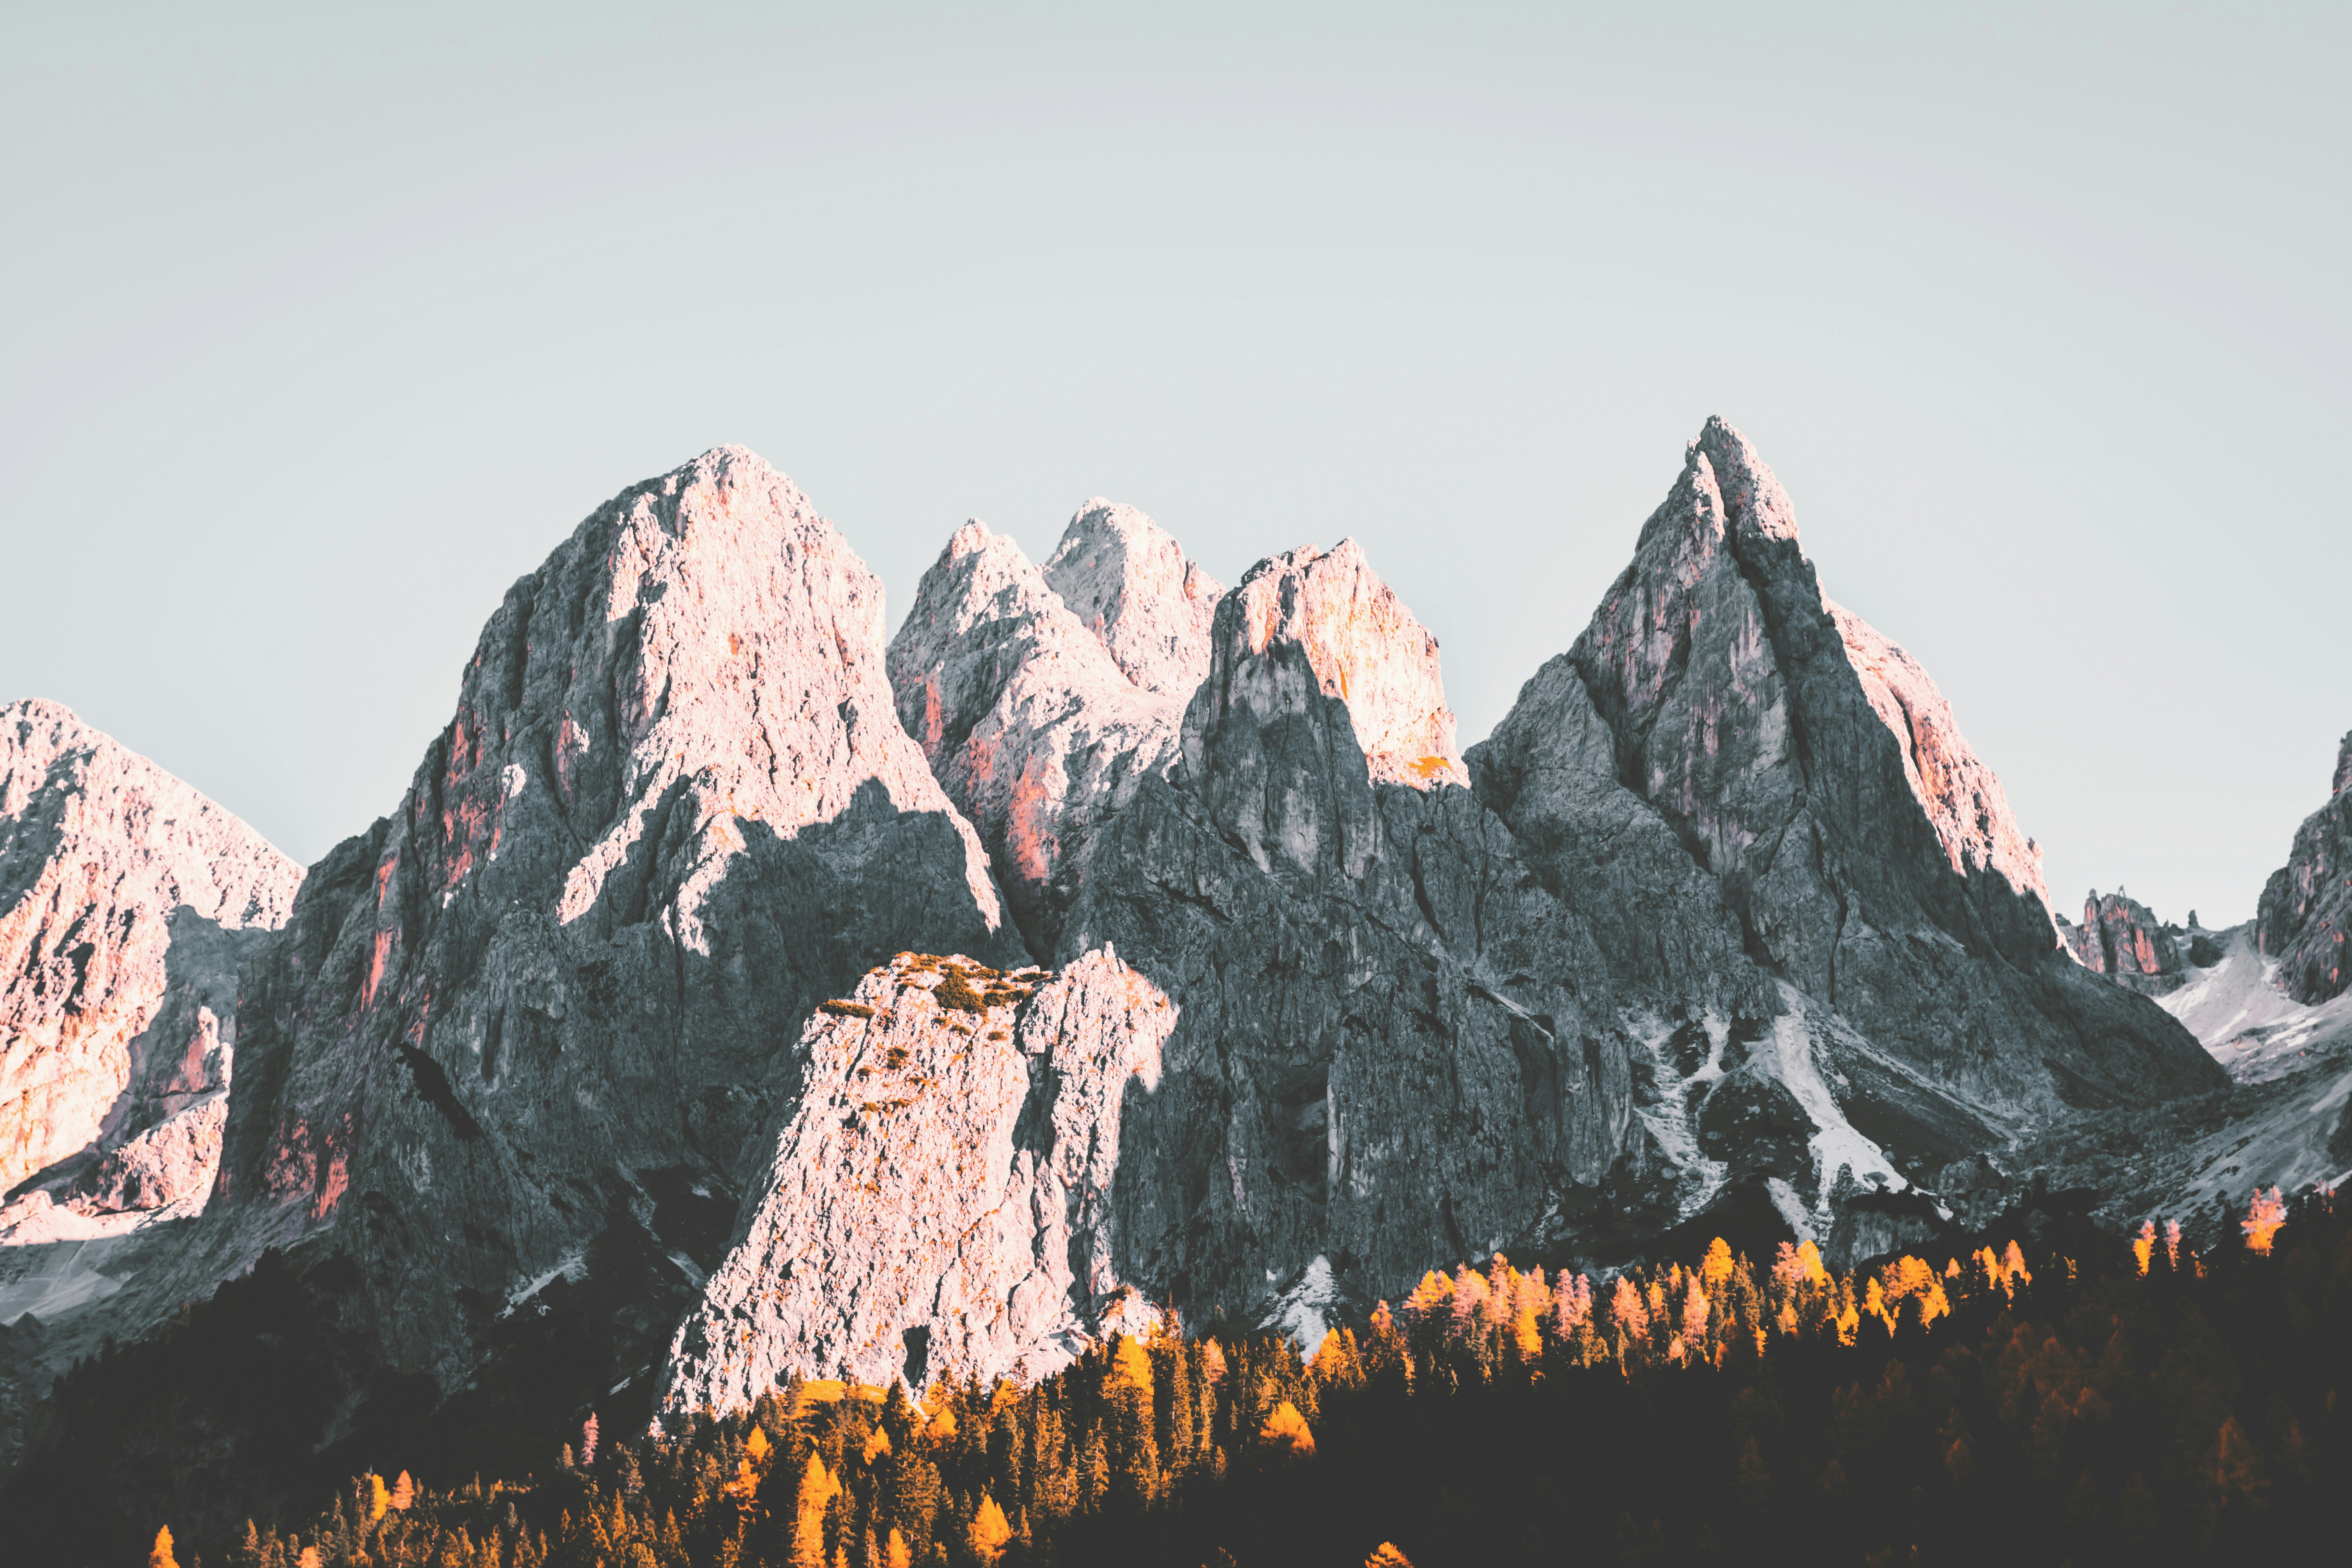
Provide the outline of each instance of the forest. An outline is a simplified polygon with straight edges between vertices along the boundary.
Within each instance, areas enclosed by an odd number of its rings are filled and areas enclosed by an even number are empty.
[[[153,1568],[1017,1568],[1024,1564],[1265,1565],[1741,1562],[1793,1552],[1811,1562],[2073,1563],[2265,1561],[2343,1533],[2352,1430],[2337,1405],[2352,1358],[2352,1222],[2331,1196],[2270,1194],[2203,1251],[2153,1223],[2127,1243],[2084,1230],[2035,1257],[2015,1242],[1835,1273],[1809,1243],[1750,1259],[1717,1240],[1702,1258],[1601,1278],[1518,1269],[1503,1257],[1426,1276],[1405,1300],[1325,1336],[1309,1360],[1280,1334],[1187,1331],[1171,1316],[1148,1339],[1117,1338],[1041,1382],[884,1388],[793,1379],[744,1412],[702,1415],[671,1434],[600,1433],[593,1411],[541,1468],[509,1478],[443,1475],[425,1453],[394,1473],[355,1476],[311,1515],[183,1543],[154,1521]]]

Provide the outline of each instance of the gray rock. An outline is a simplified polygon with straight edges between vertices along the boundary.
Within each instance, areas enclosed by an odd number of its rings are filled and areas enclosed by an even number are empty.
[[[1623,835],[1624,807],[1591,810],[1600,743],[1567,685],[1578,681],[1604,727],[1616,781],[1652,806],[1693,865],[1717,884],[1742,950],[1759,968],[1834,1010],[1876,1047],[1998,1120],[2041,1119],[2073,1108],[2215,1087],[2218,1070],[2188,1034],[2146,1000],[2097,982],[2061,952],[2032,844],[2017,828],[1991,772],[1968,748],[1934,684],[1899,648],[1825,597],[1799,548],[1792,510],[1777,480],[1738,431],[1712,419],[1689,448],[1682,478],[1644,527],[1633,559],[1567,657],[1540,671],[1487,744],[1473,751],[1484,796],[1533,844],[1569,859],[1551,873],[1557,887],[1610,850],[1578,847],[1596,836]],[[1638,927],[1611,945],[1621,964],[1701,986],[1720,967],[1721,940],[1646,955]]]
[[[870,1384],[1048,1373],[1065,1364],[1139,1301],[1117,1281],[1110,1201],[1125,1100],[1157,1087],[1161,1044],[1176,1020],[1165,996],[1108,952],[1092,952],[1053,976],[1034,969],[1005,975],[966,960],[904,954],[812,1019],[800,1044],[803,1076],[799,1097],[731,1249],[671,1349],[662,1408],[672,1415],[749,1405],[790,1373],[835,1374]]]
[[[286,932],[247,969],[244,1063],[206,1247],[216,1272],[233,1271],[267,1245],[348,1258],[363,1282],[365,1322],[384,1367],[457,1386],[502,1316],[553,1280],[591,1281],[654,1355],[720,1257],[739,1194],[766,1172],[775,1122],[794,1113],[810,1011],[892,952],[917,947],[1018,961],[981,845],[897,722],[883,668],[881,585],[792,484],[747,451],[726,447],[621,494],[510,590],[465,669],[456,718],[430,747],[397,811],[317,867]]]
[[[1179,699],[1187,699],[1206,670],[1211,621],[1224,588],[1196,563],[1187,559],[1178,542],[1139,510],[1097,497],[1087,501],[1074,517],[1043,570],[1044,580],[1087,627],[1097,636],[1118,667],[1139,689]]]
[[[0,709],[0,1113],[1,1244],[90,1239],[165,1210],[180,1215],[201,1210],[214,1183],[236,1038],[236,973],[240,961],[288,917],[303,873],[249,827],[194,789],[49,702],[22,701]]]
[[[2094,889],[2086,900],[2082,925],[2076,926],[2059,918],[2060,935],[2071,952],[2085,968],[2144,994],[2160,996],[2179,988],[2185,981],[2181,953],[2171,934],[2148,908],[2131,899],[2121,889],[2103,898]],[[2206,965],[2219,961],[2221,949],[2208,942]]]
[[[1132,684],[1095,632],[1080,623],[1014,543],[975,521],[960,529],[919,586],[913,609],[888,647],[888,666],[900,721],[919,743],[946,794],[979,830],[1016,921],[1035,953],[1050,952],[1095,825],[1126,805],[1145,775],[1174,765],[1182,699]],[[1144,615],[1118,597],[1116,584],[1096,600],[1097,612],[1133,635]],[[1097,512],[1081,513],[1064,547],[1096,536],[1079,531]],[[1162,673],[1172,670],[1174,656],[1154,646]]]
[[[2261,897],[2255,926],[2260,951],[2278,963],[2280,984],[2298,1000],[2315,1005],[2343,994],[2352,984],[2352,965],[2346,959],[2347,931],[2352,931],[2352,732],[2342,742],[2328,802],[2306,819],[2297,831],[2287,864],[2270,878]]]

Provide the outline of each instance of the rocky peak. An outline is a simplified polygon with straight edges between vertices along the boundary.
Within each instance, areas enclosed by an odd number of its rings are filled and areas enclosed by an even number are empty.
[[[2316,1005],[2352,988],[2352,965],[2346,957],[2347,932],[2352,931],[2352,732],[2341,742],[2329,801],[2303,823],[2294,837],[2287,864],[2268,879],[2260,900],[2254,927],[2260,952],[2279,963],[2279,983],[2299,1001]]]
[[[2061,934],[2072,953],[2086,968],[2149,994],[2162,994],[2179,986],[2184,978],[2181,954],[2171,934],[2149,909],[2119,889],[2104,898],[2094,889],[2086,899],[2080,926],[2061,925]]]
[[[187,784],[49,702],[26,700],[0,708],[0,1193],[26,1183],[29,1189],[0,1212],[0,1242],[89,1235],[148,1211],[200,1209],[214,1180],[236,1043],[236,965],[256,942],[287,920],[303,873],[250,827]]]
[[[974,520],[958,530],[918,588],[914,607],[889,647],[887,660],[900,721],[918,740],[948,795],[977,826],[1014,915],[1034,952],[1051,952],[1061,910],[1070,900],[1093,824],[1127,803],[1142,775],[1173,765],[1181,700],[1130,682],[1102,641],[1073,614],[1014,542]]]
[[[1561,684],[1571,669],[1606,733],[1618,780],[1646,804],[1719,888],[1744,951],[1769,973],[1841,1014],[1881,1049],[1993,1105],[2037,1115],[2073,1095],[2138,1095],[2152,1083],[2209,1083],[2212,1064],[2166,1016],[2099,985],[2061,958],[2033,846],[2017,827],[1991,771],[1969,749],[1934,683],[1897,646],[1826,598],[1800,542],[1789,497],[1748,441],[1714,418],[1687,449],[1682,475],[1643,529],[1633,555],[1559,670],[1538,675],[1490,743],[1489,797],[1514,821],[1542,799],[1598,822],[1605,795],[1568,794],[1541,780],[1589,765],[1593,738]],[[1562,867],[1577,857],[1575,822],[1528,823]],[[1711,965],[1706,942],[1692,941],[1690,958]],[[1951,956],[1925,965],[1915,955],[1930,950]]]
[[[246,1047],[225,1162],[219,1258],[298,1245],[299,1258],[345,1254],[359,1265],[386,1365],[455,1386],[504,1310],[535,1291],[585,1293],[590,1340],[635,1366],[667,1335],[718,1254],[741,1184],[763,1169],[772,1127],[794,1105],[795,1043],[812,1009],[891,952],[917,947],[1019,961],[982,847],[898,721],[884,667],[882,585],[795,487],[748,450],[725,447],[614,497],[508,593],[464,671],[457,707],[393,816],[331,854],[311,877],[288,931],[247,970]]]
[[[1246,672],[1277,643],[1297,647],[1322,694],[1344,703],[1371,779],[1426,790],[1443,784],[1465,784],[1468,779],[1456,746],[1454,716],[1444,701],[1437,641],[1373,571],[1355,541],[1344,540],[1328,553],[1311,545],[1259,562],[1244,578],[1217,616],[1213,637],[1212,679],[1223,678],[1226,689],[1196,710],[1205,721],[1217,707],[1249,700]],[[1188,758],[1193,724],[1187,717]]]
[[[1146,690],[1185,700],[1206,672],[1211,622],[1224,588],[1196,563],[1188,560],[1177,542],[1139,510],[1097,497],[1082,504],[1043,568],[1044,579],[1084,625],[1099,638],[1130,682]]]

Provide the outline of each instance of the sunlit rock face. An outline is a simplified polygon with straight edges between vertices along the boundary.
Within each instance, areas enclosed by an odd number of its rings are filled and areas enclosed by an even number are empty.
[[[2347,931],[2352,931],[2352,732],[2342,742],[2328,803],[2305,821],[2296,833],[2287,865],[2272,876],[2262,895],[2255,926],[2262,953],[2278,962],[2280,984],[2301,1002],[2320,1003],[2343,994],[2352,984],[2352,960],[2347,960]]]
[[[1104,646],[1127,678],[1140,689],[1181,700],[1188,698],[1207,669],[1211,622],[1224,588],[1189,558],[1174,539],[1135,508],[1095,497],[1079,508],[1042,571],[1046,584]]]
[[[1800,547],[1789,498],[1747,440],[1717,419],[1690,446],[1682,477],[1644,527],[1632,562],[1568,654],[1544,667],[1478,756],[1484,796],[1530,842],[1564,859],[1552,875],[1561,884],[1595,858],[1582,844],[1622,817],[1615,803],[1585,824],[1589,775],[1601,739],[1581,715],[1587,704],[1606,731],[1615,778],[1654,809],[1693,864],[1718,886],[1741,948],[1762,971],[1833,1009],[1878,1047],[1998,1116],[2024,1117],[2213,1085],[2217,1069],[2181,1028],[2154,1006],[2085,973],[2061,952],[2032,845],[2018,829],[1992,774],[1967,746],[1932,681],[1901,649],[1826,598]],[[1716,962],[1704,941],[1651,953],[1639,923],[1616,927],[1611,951],[1635,971],[1672,975],[1685,961]]]
[[[2103,898],[2094,889],[2086,900],[2080,926],[2060,921],[2060,933],[2069,951],[2087,969],[2148,995],[2161,995],[2179,986],[2185,978],[2181,953],[2172,936],[2148,908],[2118,890]]]
[[[616,496],[509,593],[464,670],[456,716],[429,748],[396,812],[331,854],[311,876],[289,930],[246,971],[245,1044],[211,1247],[227,1266],[270,1244],[354,1263],[385,1364],[454,1386],[512,1304],[536,1290],[583,1292],[654,1356],[722,1250],[740,1192],[767,1169],[775,1121],[792,1113],[809,1013],[889,953],[915,947],[1019,961],[981,845],[897,721],[883,668],[881,584],[790,482],[748,451],[729,447]]]
[[[1296,667],[1289,659],[1265,657],[1277,644],[1297,648],[1323,697],[1340,699],[1372,779],[1423,788],[1467,783],[1455,739],[1454,717],[1444,700],[1437,643],[1393,592],[1372,573],[1359,544],[1346,539],[1328,553],[1311,545],[1257,563],[1235,589],[1230,605],[1220,605],[1209,700],[1218,710],[1235,701],[1274,712],[1287,704],[1287,694],[1251,687],[1261,679],[1280,685]],[[1188,735],[1216,721],[1217,711],[1188,719]]]
[[[791,1373],[838,1374],[866,1382],[1045,1374],[1115,1326],[1138,1327],[1147,1305],[1117,1276],[1111,1196],[1127,1095],[1157,1088],[1161,1047],[1177,1017],[1167,997],[1109,952],[1097,950],[1055,974],[1033,968],[1005,974],[961,958],[902,955],[810,1020],[799,1047],[804,1070],[796,1110],[783,1127],[730,1252],[673,1343],[662,1405],[670,1414],[746,1405]]]
[[[26,1188],[0,1210],[0,1243],[89,1237],[154,1211],[191,1212],[203,1206],[217,1167],[236,1036],[236,972],[239,962],[288,917],[303,873],[248,826],[188,785],[49,702],[22,701],[0,708],[0,1192]]]
[[[1013,542],[972,521],[958,530],[918,588],[913,608],[888,648],[888,666],[901,722],[921,746],[943,788],[981,833],[1014,917],[1035,952],[1050,952],[1097,824],[1130,801],[1143,775],[1173,766],[1183,697],[1132,682],[1096,629],[1079,620]],[[1115,574],[1110,552],[1133,549],[1144,566],[1165,563],[1142,552],[1147,542],[1095,527],[1108,513],[1139,514],[1103,503],[1073,523],[1063,548],[1097,619],[1129,642],[1139,667],[1173,685],[1181,682],[1190,647],[1146,630],[1159,606],[1129,604],[1128,577]],[[1179,605],[1188,577],[1170,572]],[[1137,565],[1141,592],[1160,587]]]

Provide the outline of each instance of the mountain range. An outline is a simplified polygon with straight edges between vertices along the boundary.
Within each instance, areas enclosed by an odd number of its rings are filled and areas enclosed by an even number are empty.
[[[504,598],[463,670],[457,707],[393,811],[302,869],[219,806],[49,702],[0,708],[0,1458],[18,1501],[84,1421],[67,1367],[206,1312],[300,1322],[316,1388],[282,1410],[214,1421],[173,1472],[193,1494],[270,1441],[316,1455],[541,1403],[547,1431],[591,1408],[635,1425],[748,1404],[788,1373],[877,1382],[1052,1372],[1107,1334],[1156,1317],[1286,1327],[1306,1343],[1464,1259],[1616,1267],[1718,1234],[1748,1249],[1808,1238],[1841,1265],[2070,1203],[2120,1226],[2352,1168],[2352,1011],[2342,944],[2352,910],[2352,746],[2245,928],[2170,927],[2121,892],[2054,915],[2039,853],[1924,668],[1824,592],[1782,486],[1738,431],[1710,419],[1606,594],[1482,742],[1460,747],[1436,642],[1351,540],[1267,556],[1226,589],[1133,507],[1089,500],[1041,565],[977,520],[955,531],[887,642],[881,584],[793,484],[743,448],[719,447],[601,506]]]

